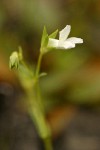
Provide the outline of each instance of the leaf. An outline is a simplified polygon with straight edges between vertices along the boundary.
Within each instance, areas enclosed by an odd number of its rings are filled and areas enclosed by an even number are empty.
[[[47,75],[48,74],[44,72],[40,74],[39,77],[42,77]]]
[[[48,34],[45,26],[44,27],[42,36],[41,43],[41,48],[43,48],[47,46],[49,37],[48,38]]]
[[[58,28],[57,30],[53,32],[53,33],[49,35],[49,38],[56,38],[58,32]]]

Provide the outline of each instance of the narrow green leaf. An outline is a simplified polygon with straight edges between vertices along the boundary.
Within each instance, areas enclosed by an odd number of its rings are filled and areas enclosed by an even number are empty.
[[[49,38],[56,38],[58,32],[58,28],[57,30],[53,32],[53,33],[49,35]]]
[[[41,44],[41,48],[46,47],[48,43],[48,35],[45,25],[44,27],[42,37]]]
[[[47,75],[48,74],[44,72],[40,74],[39,77],[42,77]]]

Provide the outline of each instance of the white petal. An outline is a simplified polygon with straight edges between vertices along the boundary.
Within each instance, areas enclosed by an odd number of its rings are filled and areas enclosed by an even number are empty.
[[[74,48],[75,46],[75,44],[71,42],[67,41],[65,41],[63,45],[64,48],[67,49]]]
[[[67,41],[59,41],[58,46],[57,48],[60,49],[68,49],[76,47],[75,46],[75,44],[71,42]]]
[[[54,48],[58,47],[58,44],[59,40],[50,38],[49,39],[47,47],[56,47]]]
[[[65,41],[67,38],[70,32],[71,28],[70,24],[69,26],[68,24],[64,29],[59,32],[59,40],[61,40]]]
[[[70,37],[72,38],[69,38],[66,40],[76,44],[79,43],[83,43],[83,39],[74,37]]]

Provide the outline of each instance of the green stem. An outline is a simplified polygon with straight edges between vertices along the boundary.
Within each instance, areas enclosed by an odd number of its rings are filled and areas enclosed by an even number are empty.
[[[27,65],[21,57],[19,71],[19,77],[23,86],[26,91],[29,101],[27,101],[28,106],[28,110],[32,119],[34,122],[37,128],[38,132],[40,136],[44,142],[45,148],[47,150],[52,150],[51,134],[49,126],[46,121],[45,116],[44,110],[43,108],[43,104],[40,93],[39,84],[39,76],[40,68],[43,54],[44,53],[40,51],[40,53],[36,69],[35,76],[34,76],[32,71]],[[33,77],[35,78],[32,78]]]
[[[38,80],[39,82],[39,75],[41,63],[43,55],[43,54],[41,51],[40,53],[36,69],[35,77],[37,82],[36,81],[35,89],[36,87],[36,92],[37,102],[36,100],[37,104],[36,109],[32,109],[34,112],[33,113],[35,120],[36,125],[38,128],[39,133],[41,138],[43,139],[45,148],[47,150],[52,150],[52,144],[51,140],[50,129],[45,119],[45,116],[43,106],[41,97],[40,92],[39,85]]]
[[[25,89],[29,100],[27,102],[28,106],[28,110],[31,117],[33,121],[34,122],[40,137],[41,137],[44,143],[45,149],[48,150],[52,150],[51,134],[49,126],[46,121],[45,116],[43,102],[41,98],[40,90],[39,85],[39,76],[40,68],[43,54],[41,51],[40,53],[37,65],[35,75],[33,80],[33,78],[28,78],[28,80],[25,79],[25,81],[23,76],[19,76],[21,77],[21,81],[23,81],[22,83]],[[24,61],[23,59],[21,62],[24,67],[29,73],[29,74],[33,72],[28,67]],[[34,80],[34,83],[33,81]]]
[[[39,135],[42,139],[44,143],[44,146],[46,150],[52,150],[51,134],[49,126],[46,121],[45,118],[44,112],[42,111],[41,106],[42,100],[40,104],[39,102],[38,104],[38,99],[37,95],[38,97],[37,93],[38,94],[37,92],[38,88],[37,90],[35,86],[34,88],[34,93],[32,89],[28,89],[30,90],[28,91],[27,92],[29,99],[29,104],[28,102],[29,106],[29,112],[32,119],[35,124],[36,127],[38,131]],[[41,98],[39,101],[40,102]]]
[[[52,143],[51,145],[52,141],[51,143],[51,138],[49,137],[44,140],[44,145],[46,150],[53,150],[52,147]]]
[[[40,69],[42,58],[43,55],[41,51],[40,53],[37,65],[35,77],[36,77],[36,80],[38,78]]]

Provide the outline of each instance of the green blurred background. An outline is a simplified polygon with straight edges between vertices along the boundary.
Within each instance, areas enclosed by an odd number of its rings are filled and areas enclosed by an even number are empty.
[[[94,104],[99,103],[100,95],[100,48],[99,44],[100,30],[100,0],[57,0],[53,1],[45,0],[11,0],[7,1],[5,0],[1,0],[0,3],[0,54],[2,58],[6,60],[7,66],[8,66],[9,55],[12,51],[17,50],[19,45],[21,45],[24,51],[24,55],[27,61],[32,64],[36,64],[39,52],[40,42],[43,28],[44,24],[47,28],[49,33],[53,32],[57,28],[60,30],[68,24],[72,25],[72,28],[70,36],[82,37],[85,43],[81,45],[77,45],[75,49],[73,49],[66,51],[53,51],[44,56],[42,66],[42,70],[48,72],[48,76],[43,78],[41,82],[42,90],[44,96],[46,100],[50,103],[64,103],[89,104]],[[0,65],[2,71],[5,68]],[[3,63],[1,58],[1,64]]]
[[[70,120],[70,116],[76,112],[73,107],[82,106],[94,108],[99,109],[100,103],[100,41],[100,0],[0,0],[0,112],[3,108],[2,105],[2,96],[3,94],[7,96],[13,92],[13,87],[15,90],[15,95],[20,93],[21,87],[17,77],[16,73],[9,71],[9,57],[12,51],[18,50],[18,46],[21,45],[24,52],[24,56],[27,62],[31,64],[34,67],[36,65],[39,53],[40,43],[43,29],[44,25],[47,27],[48,33],[51,33],[57,29],[61,30],[67,25],[71,25],[72,29],[70,35],[71,36],[79,37],[83,39],[84,43],[76,46],[76,48],[65,51],[56,50],[50,52],[44,56],[42,62],[41,71],[49,73],[47,76],[40,79],[41,91],[45,106],[46,110],[51,113],[48,120],[51,122],[51,126],[53,126],[55,134],[63,127],[59,127],[58,125],[61,120],[61,118]],[[7,105],[10,109],[14,105],[13,113],[15,109],[23,109],[24,103],[20,102],[13,98],[13,102],[8,100]],[[67,111],[65,106],[71,106]],[[8,107],[3,110],[5,112]],[[56,115],[54,113],[57,108]],[[57,121],[57,116],[60,116]],[[5,116],[2,118],[8,118]]]
[[[48,76],[43,78],[41,81],[41,87],[42,91],[45,101],[46,105],[51,106],[68,103],[77,104],[84,104],[89,105],[99,104],[100,100],[100,54],[99,38],[100,36],[100,0],[64,0],[60,1],[56,0],[55,1],[51,0],[52,1],[46,0],[28,0],[30,1],[24,0],[11,0],[7,1],[5,0],[1,0],[0,3],[0,54],[2,58],[1,60],[2,62],[3,56],[6,61],[8,67],[9,56],[12,51],[17,50],[19,45],[21,45],[24,51],[24,55],[27,61],[32,64],[36,64],[39,52],[40,43],[42,32],[44,25],[47,27],[49,33],[50,33],[57,29],[61,30],[63,28],[69,23],[72,27],[70,36],[74,36],[83,38],[84,42],[82,45],[77,45],[75,49],[73,49],[66,51],[53,51],[44,56],[42,66],[42,70],[47,72]],[[1,70],[3,71],[4,67],[1,64]]]

